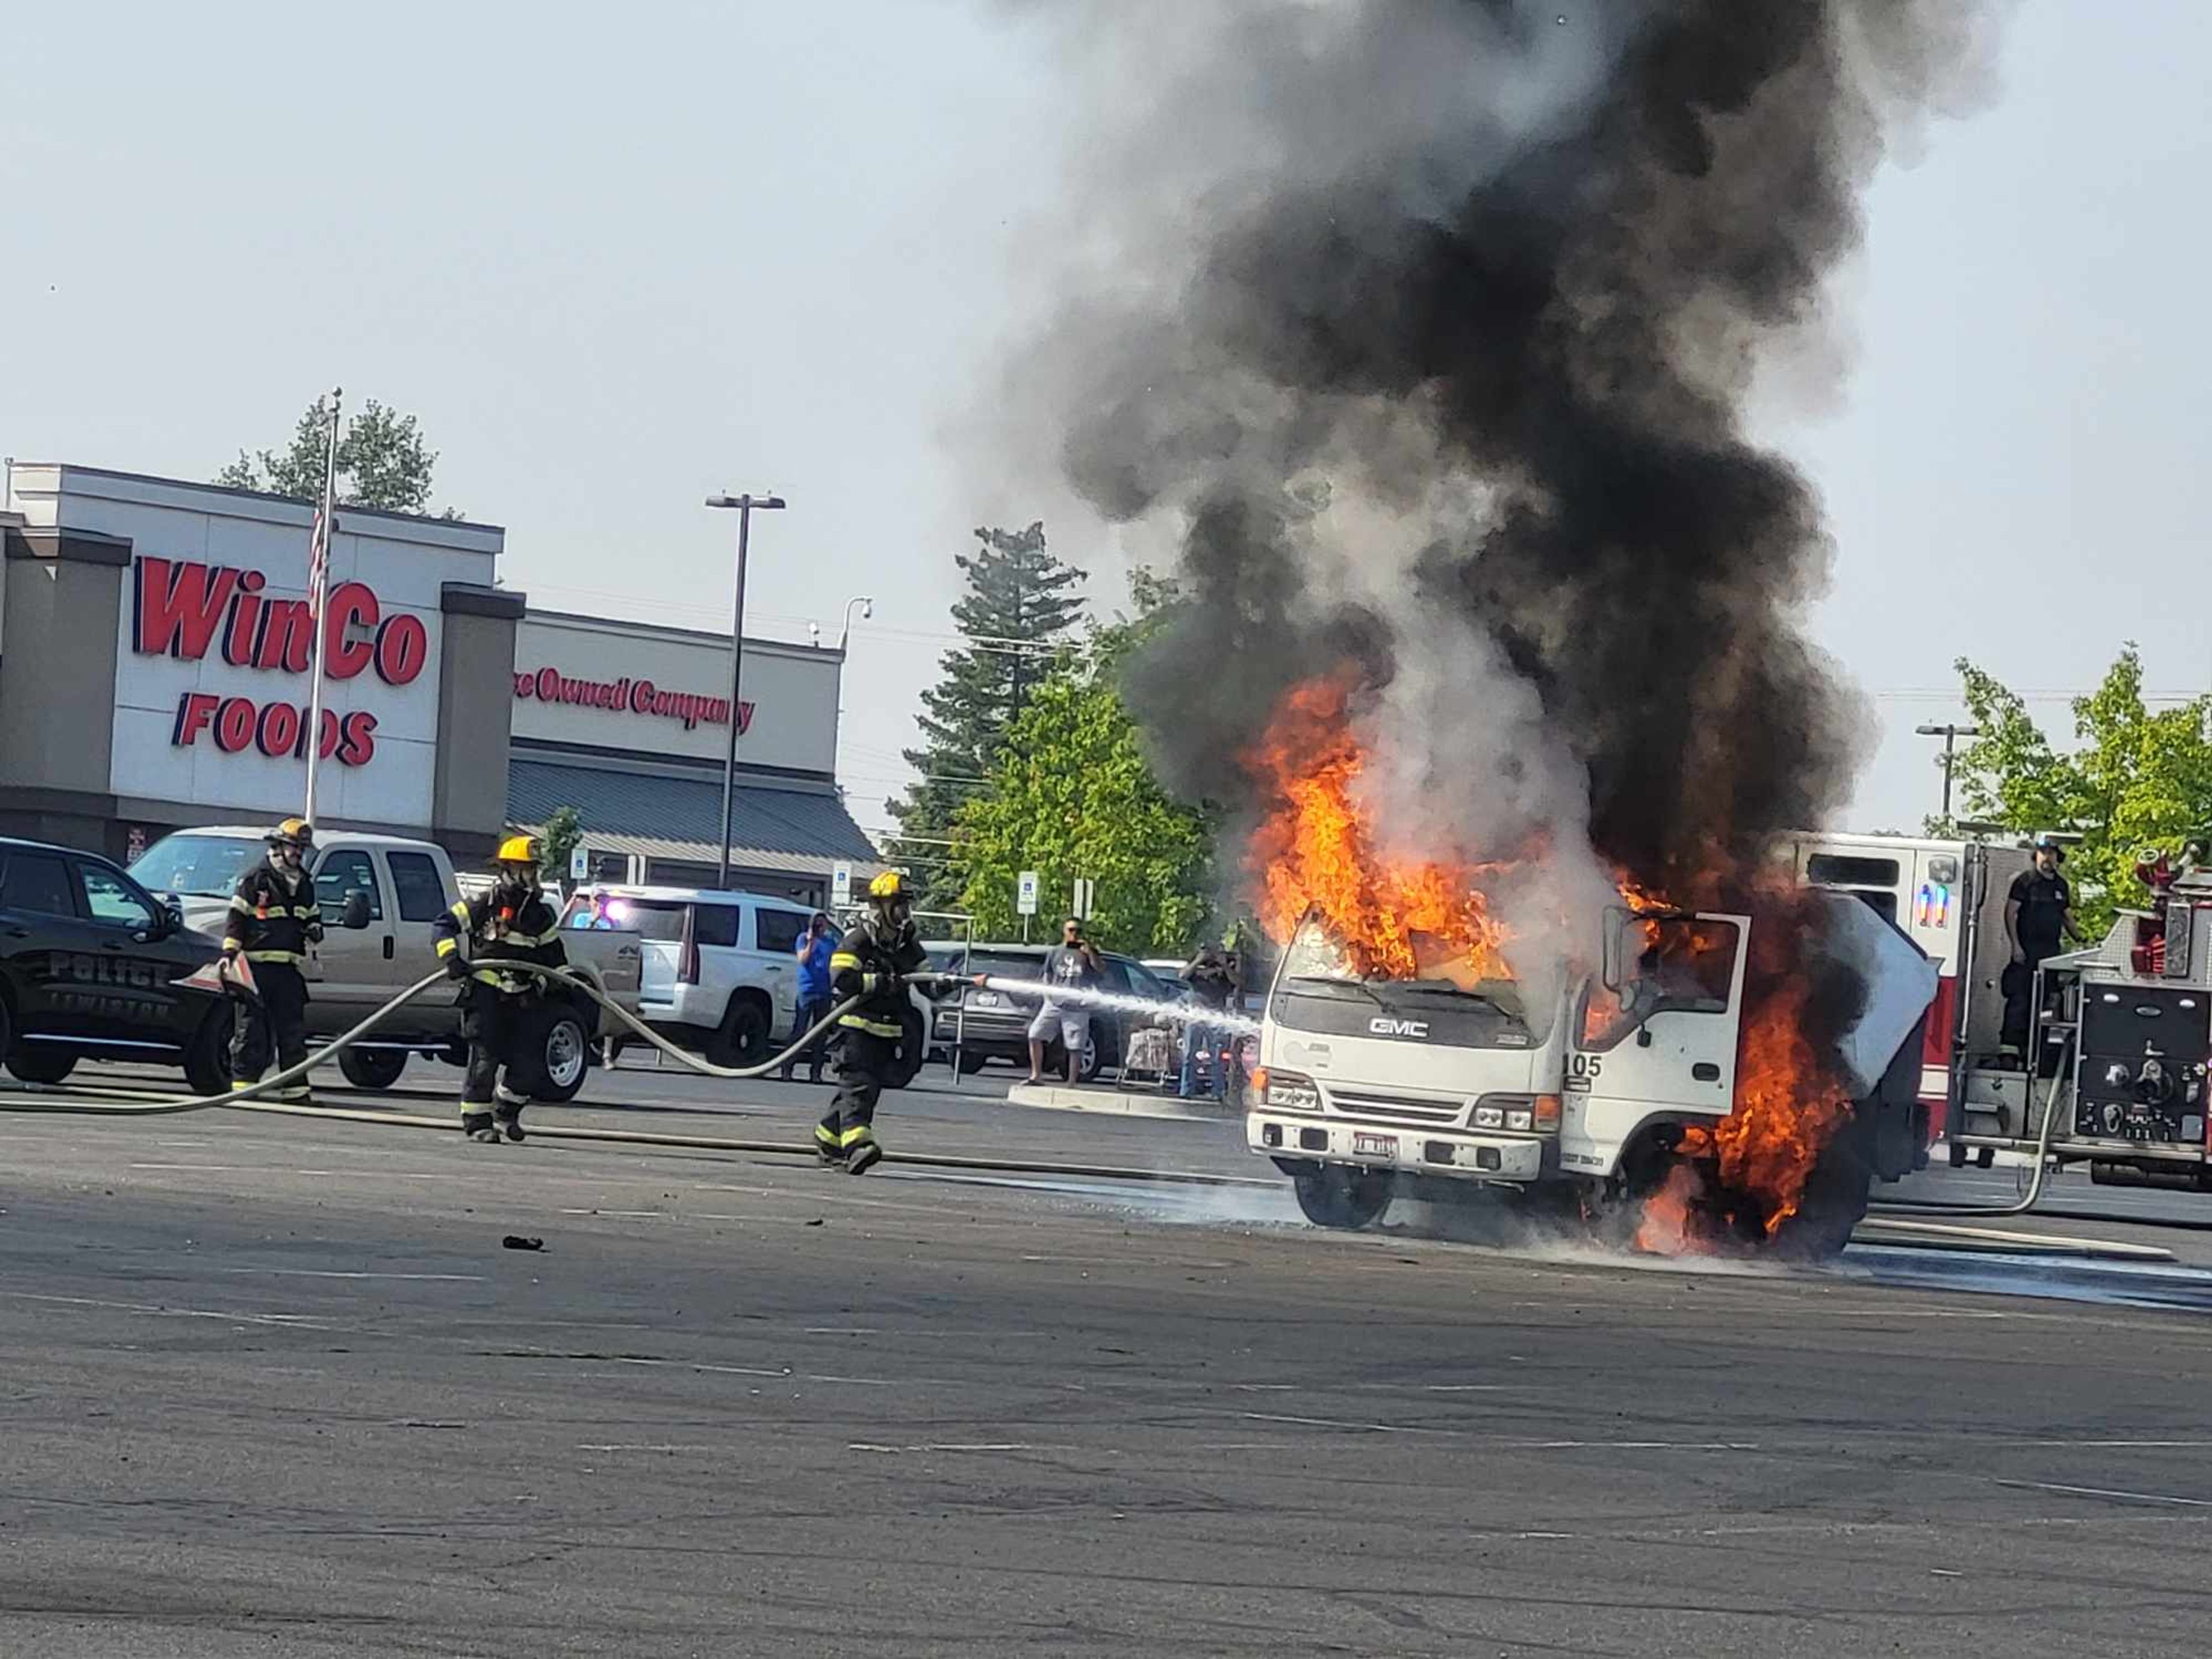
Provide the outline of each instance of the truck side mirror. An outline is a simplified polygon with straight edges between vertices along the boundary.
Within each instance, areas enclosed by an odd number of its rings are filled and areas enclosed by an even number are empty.
[[[345,897],[342,912],[342,926],[348,930],[357,931],[366,929],[370,924],[370,909],[368,893],[358,888],[349,890]]]
[[[1607,988],[1617,991],[1623,986],[1623,933],[1629,913],[1623,909],[1613,907],[1604,913],[1601,937],[1601,981]]]

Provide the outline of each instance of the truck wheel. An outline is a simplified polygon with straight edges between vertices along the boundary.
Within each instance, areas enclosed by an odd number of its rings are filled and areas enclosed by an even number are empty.
[[[337,1060],[339,1070],[349,1083],[363,1090],[381,1091],[392,1087],[403,1073],[409,1056],[404,1051],[349,1048],[341,1052]]]
[[[229,1091],[228,1054],[236,1010],[227,997],[209,1012],[187,1050],[184,1067],[188,1086],[195,1095],[204,1097],[223,1095]]]
[[[81,1057],[71,1049],[44,1044],[36,1048],[21,1049],[9,1058],[6,1063],[8,1071],[20,1080],[33,1084],[57,1085],[68,1078]]]
[[[578,1094],[586,1077],[588,1041],[582,1018],[567,1002],[538,1003],[532,1016],[524,1022],[520,1041],[520,1057],[510,1072],[521,1092],[538,1103],[564,1103]]]
[[[963,1048],[958,1051],[957,1070],[962,1077],[972,1076],[981,1072],[988,1062],[988,1056]]]
[[[1317,1226],[1341,1230],[1359,1230],[1378,1218],[1389,1204],[1394,1176],[1388,1171],[1327,1165],[1316,1170],[1298,1172],[1292,1176],[1296,1199],[1307,1218]]]
[[[902,1017],[901,1035],[893,1066],[884,1079],[887,1087],[902,1089],[909,1085],[922,1069],[927,1049],[926,1028],[919,1011],[909,1008]]]
[[[1873,1172],[1866,1155],[1868,1135],[1856,1121],[1826,1146],[1805,1185],[1797,1214],[1784,1224],[1777,1241],[1786,1252],[1810,1259],[1826,1260],[1841,1253],[1868,1209]]]
[[[767,1012],[759,1002],[750,997],[732,997],[721,1024],[708,1039],[704,1055],[710,1064],[726,1068],[754,1066],[767,1059],[770,1023]]]

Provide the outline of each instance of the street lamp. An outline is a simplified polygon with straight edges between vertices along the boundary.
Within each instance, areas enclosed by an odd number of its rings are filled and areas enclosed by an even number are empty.
[[[856,597],[847,601],[838,647],[842,653],[846,649],[852,624],[852,614],[855,606],[860,607],[862,620],[872,619],[872,597]]]
[[[715,509],[737,509],[740,515],[736,560],[734,617],[732,645],[728,728],[720,815],[720,842],[717,886],[726,889],[729,880],[735,762],[742,715],[741,692],[743,645],[742,635],[750,512],[754,510],[781,510],[787,506],[783,499],[772,494],[757,496],[749,493],[734,496],[725,494],[707,498],[706,507]]]
[[[1948,823],[1951,815],[1955,742],[1960,738],[1974,738],[1982,735],[1981,728],[1954,724],[1923,724],[1915,727],[1916,735],[1942,738],[1944,741],[1942,759],[1943,785],[1942,817]]]

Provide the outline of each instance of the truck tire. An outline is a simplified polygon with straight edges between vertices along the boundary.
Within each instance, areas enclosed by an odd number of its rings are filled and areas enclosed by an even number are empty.
[[[1376,1221],[1387,1208],[1392,1196],[1393,1176],[1389,1171],[1327,1165],[1292,1175],[1296,1200],[1307,1218],[1316,1225],[1337,1230],[1358,1230]]]
[[[584,1019],[567,1000],[542,1000],[533,1002],[522,1021],[516,1061],[508,1070],[515,1087],[534,1102],[561,1104],[574,1098],[587,1076],[588,1041]]]
[[[757,1065],[768,1058],[770,1028],[769,1015],[763,1000],[740,993],[732,997],[722,1023],[708,1039],[704,1055],[710,1064],[725,1067],[739,1067]]]
[[[226,1094],[229,1091],[228,1054],[236,1010],[227,996],[208,1012],[187,1050],[183,1066],[189,1089],[203,1098]]]
[[[981,1072],[989,1061],[989,1056],[974,1050],[963,1048],[958,1050],[957,1068],[959,1074],[963,1077],[972,1076]]]
[[[927,1054],[927,1030],[920,1011],[908,1007],[902,1019],[902,1030],[893,1067],[884,1079],[887,1087],[902,1089],[909,1085],[921,1071]]]
[[[381,1091],[391,1088],[403,1073],[409,1056],[404,1050],[368,1049],[349,1048],[339,1054],[338,1069],[349,1083],[363,1090]]]
[[[1855,1121],[1825,1147],[1806,1184],[1797,1213],[1783,1225],[1776,1242],[1787,1253],[1807,1259],[1827,1260],[1843,1252],[1853,1231],[1867,1212],[1873,1175],[1863,1121]]]
[[[23,1082],[52,1085],[61,1083],[71,1073],[81,1057],[75,1050],[58,1046],[44,1044],[21,1049],[8,1058],[7,1071]]]

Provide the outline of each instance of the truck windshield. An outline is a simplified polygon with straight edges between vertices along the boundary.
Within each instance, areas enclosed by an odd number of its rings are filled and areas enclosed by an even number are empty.
[[[187,832],[170,835],[157,842],[129,867],[131,875],[150,891],[190,896],[228,897],[236,889],[240,876],[251,864],[266,854],[263,843],[243,837],[210,836]]]
[[[1433,1023],[1441,1012],[1464,1012],[1469,1018],[1451,1022],[1456,1039],[1474,1046],[1523,1046],[1543,1038],[1551,1028],[1547,1005],[1540,1005],[1534,1019],[1517,981],[1454,974],[1464,963],[1442,959],[1431,963],[1416,955],[1426,971],[1422,977],[1399,979],[1362,974],[1349,956],[1315,922],[1300,926],[1285,951],[1272,1013],[1279,1023],[1304,1026],[1333,1024],[1327,1016],[1316,1014],[1315,1004],[1334,1003],[1363,1011],[1415,1014]]]

